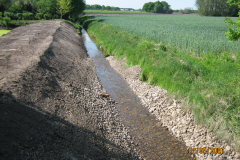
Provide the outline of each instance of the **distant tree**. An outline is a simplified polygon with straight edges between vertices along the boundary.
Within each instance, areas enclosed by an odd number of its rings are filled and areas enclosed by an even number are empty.
[[[102,10],[105,10],[106,9],[105,5],[102,5]]]
[[[154,2],[151,2],[145,3],[142,9],[143,10],[147,12],[162,13],[172,13],[173,11],[170,7],[170,5],[165,1],[159,2],[161,1],[157,1],[153,3]]]
[[[72,10],[72,6],[71,3],[72,5],[72,0],[57,0],[58,11],[61,15],[61,18],[62,20],[62,16],[68,13]]]
[[[239,10],[237,5],[233,3],[229,4],[228,3],[227,4],[228,0],[197,0],[196,3],[197,8],[198,6],[198,10],[200,15],[209,16],[237,16],[237,14],[238,10]]]
[[[182,8],[179,12],[183,14],[188,14],[193,13],[193,12],[191,8],[185,8],[183,11]]]
[[[106,10],[111,10],[111,7],[110,6],[106,6]]]

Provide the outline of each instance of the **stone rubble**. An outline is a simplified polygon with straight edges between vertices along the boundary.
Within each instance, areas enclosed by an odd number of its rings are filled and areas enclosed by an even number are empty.
[[[144,106],[148,108],[150,113],[154,114],[158,120],[162,123],[162,125],[167,127],[170,133],[171,134],[180,140],[185,142],[188,148],[224,148],[223,154],[195,154],[195,157],[199,160],[204,160],[217,159],[221,160],[224,159],[231,160],[240,159],[240,154],[234,151],[228,144],[223,141],[219,140],[214,134],[202,126],[195,124],[193,115],[190,110],[187,110],[182,107],[183,99],[181,102],[177,102],[177,100],[169,96],[167,90],[162,89],[157,86],[153,86],[149,85],[145,82],[139,81],[139,76],[141,72],[141,67],[139,66],[128,67],[124,66],[124,60],[115,60],[113,56],[106,57],[112,67],[126,80],[132,89],[139,98]]]

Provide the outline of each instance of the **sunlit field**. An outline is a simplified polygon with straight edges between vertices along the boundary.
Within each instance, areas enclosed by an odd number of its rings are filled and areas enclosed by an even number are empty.
[[[224,51],[229,51],[235,53],[240,51],[240,42],[229,42],[224,35],[227,30],[227,24],[224,23],[224,17],[204,17],[193,15],[140,15],[126,15],[122,16],[99,16],[95,19],[103,19],[103,22],[114,26],[122,29],[128,32],[144,36],[156,42],[160,42],[164,44],[169,44],[173,47],[177,47],[183,51],[188,51],[192,52],[196,54],[209,53],[207,52],[218,53]],[[231,18],[235,20],[238,18]]]
[[[0,36],[4,35],[5,34],[6,34],[12,30],[0,30]]]

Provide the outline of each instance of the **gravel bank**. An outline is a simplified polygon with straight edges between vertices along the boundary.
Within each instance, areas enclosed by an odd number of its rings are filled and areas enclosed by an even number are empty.
[[[178,102],[173,98],[168,96],[168,92],[160,87],[155,87],[148,84],[139,80],[139,76],[141,72],[141,67],[139,66],[128,67],[124,66],[124,60],[116,60],[112,55],[106,58],[110,64],[117,72],[121,74],[124,79],[128,82],[130,86],[141,101],[142,105],[148,108],[150,112],[156,116],[162,124],[162,125],[167,127],[170,133],[177,138],[182,141],[184,141],[189,148],[225,148],[223,154],[196,154],[196,158],[200,160],[211,159],[240,159],[240,154],[236,152],[226,143],[220,140],[211,132],[202,126],[195,124],[193,116],[191,112],[183,108],[184,100],[182,102]]]
[[[107,92],[100,83],[97,77],[93,62],[88,56],[80,36],[76,33],[76,29],[68,23],[59,21],[43,21],[41,22],[16,28],[9,33],[0,38],[0,143],[0,159],[74,159],[139,159],[131,143],[131,139],[127,130],[118,118],[119,114],[112,99],[103,95]]]

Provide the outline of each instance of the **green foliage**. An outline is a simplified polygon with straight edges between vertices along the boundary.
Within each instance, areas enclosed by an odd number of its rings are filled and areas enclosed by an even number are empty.
[[[231,41],[237,41],[240,37],[240,16],[237,21],[234,21],[230,19],[227,17],[226,16],[225,23],[228,23],[230,25],[234,25],[236,29],[235,31],[235,29],[230,27],[229,25],[228,28],[228,32],[225,33],[226,37]],[[230,5],[233,4],[238,5],[240,9],[240,2],[236,0],[228,0],[228,2]],[[239,12],[239,17],[240,15],[240,10]]]
[[[61,18],[62,20],[62,16],[70,12],[71,12],[71,11],[73,8],[71,4],[72,4],[72,0],[57,0],[58,12],[61,14]]]
[[[200,56],[210,52],[216,55],[219,55],[223,52],[228,52],[235,53],[240,52],[240,42],[236,42],[232,43],[228,41],[224,35],[224,34],[228,25],[224,23],[224,17],[204,17],[193,15],[168,15],[170,16],[164,15],[135,15],[123,16],[119,15],[117,16],[97,16],[96,19],[98,20],[102,20],[106,23],[122,29],[134,34],[140,35],[145,37],[156,42],[156,43],[160,42],[163,44],[168,45],[168,44],[177,49],[185,52],[189,52],[196,56]],[[232,18],[230,19],[234,20],[237,18]]]
[[[35,18],[39,20],[43,19],[43,13],[37,13],[35,16]]]
[[[12,19],[14,18],[14,13],[10,12],[4,12],[4,17],[8,17]]]
[[[22,16],[23,21],[24,20],[28,20],[29,18],[28,13],[23,13]]]
[[[9,25],[10,21],[11,23],[11,18],[9,17],[5,17],[3,18],[3,22],[4,22],[7,29],[8,29]]]
[[[85,1],[83,0],[0,0],[0,12],[5,13],[7,12],[7,16],[14,20],[19,20],[21,19],[28,20],[36,18],[38,19],[42,17],[43,18],[47,19],[58,18],[60,17],[60,13],[64,13],[61,15],[67,14],[67,12],[69,16],[75,17],[80,16],[78,15],[82,13],[85,8]],[[18,13],[25,14],[20,18],[18,17],[21,17],[16,14]],[[67,16],[62,17],[67,19]],[[13,15],[9,15],[10,12]],[[39,14],[37,13],[42,13],[43,15]]]
[[[13,5],[7,9],[9,10],[7,11],[14,13],[21,13],[23,10],[22,11],[23,7],[24,6],[18,5]]]
[[[81,31],[82,27],[77,24],[76,21],[79,21],[76,19],[73,19],[69,20],[63,20],[71,24],[77,29],[77,33],[80,34],[81,34]]]
[[[157,1],[153,3],[154,2],[151,2],[145,3],[142,9],[143,10],[145,10],[147,12],[162,13],[166,13],[170,14],[173,13],[173,10],[171,9],[169,4],[165,1],[159,2],[161,1]]]
[[[95,4],[93,5],[86,5],[86,9],[89,10],[107,10],[116,11],[120,11],[120,8],[119,7],[115,7],[107,6],[106,7],[103,5]]]
[[[37,9],[38,13],[44,13],[42,14],[51,13],[56,10],[55,8],[56,4],[56,0],[41,0],[37,1]]]
[[[161,44],[160,47],[161,50],[166,51],[167,49],[165,45]]]
[[[52,15],[49,13],[45,14],[43,16],[45,20],[48,20],[52,18]]]
[[[17,13],[16,16],[18,20],[22,20],[22,13]]]
[[[199,13],[200,15],[209,16],[237,16],[238,10],[239,10],[237,6],[238,5],[230,4],[229,6],[228,2],[227,4],[228,0],[197,0],[196,3],[197,8],[198,6]],[[229,0],[231,1],[233,0]]]

